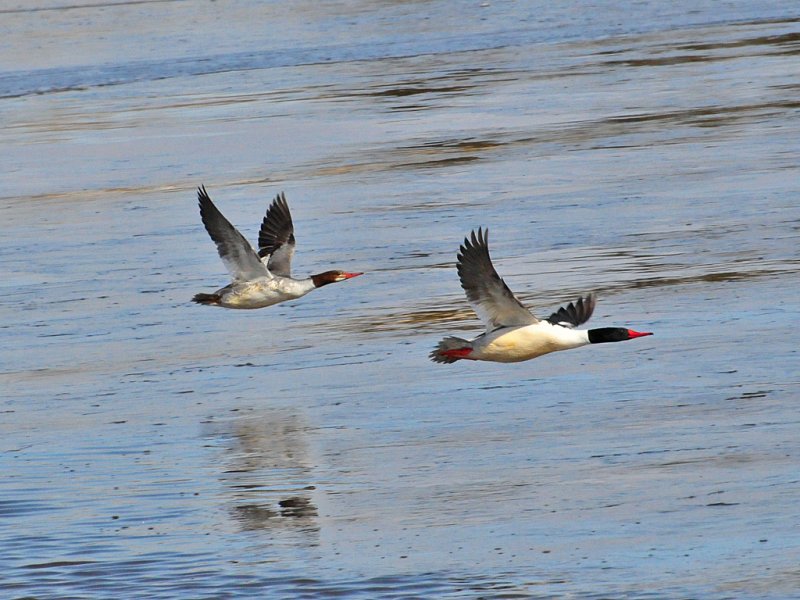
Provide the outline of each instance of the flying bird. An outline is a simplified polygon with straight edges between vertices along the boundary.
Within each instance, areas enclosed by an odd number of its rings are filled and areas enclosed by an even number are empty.
[[[551,352],[575,348],[589,344],[624,341],[653,334],[620,327],[608,327],[584,330],[576,328],[589,320],[595,308],[595,294],[590,294],[561,308],[544,320],[538,319],[518,300],[495,270],[490,257],[488,245],[488,231],[480,228],[464,240],[457,258],[457,267],[462,287],[471,306],[486,327],[486,332],[471,340],[454,337],[445,337],[429,355],[431,360],[438,363],[452,363],[462,359],[499,362],[519,362],[535,358]]]
[[[246,239],[224,216],[214,204],[203,186],[197,189],[201,218],[209,235],[216,245],[220,257],[230,273],[232,280],[230,284],[212,293],[198,293],[192,298],[195,303],[237,309],[255,309],[302,297],[317,288],[364,274],[334,270],[327,271],[302,279],[291,278],[291,263],[295,250],[295,239],[292,219],[284,194],[280,193],[270,205],[260,228],[257,253]]]

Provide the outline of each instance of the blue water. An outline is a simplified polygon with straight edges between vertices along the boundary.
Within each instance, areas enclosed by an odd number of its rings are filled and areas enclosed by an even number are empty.
[[[0,117],[4,125],[0,149],[2,396],[0,428],[0,596],[12,598],[328,598],[788,598],[800,595],[797,344],[792,333],[798,310],[798,20],[789,5],[746,3],[546,3],[354,2],[216,2],[41,3],[0,5]],[[540,316],[590,290],[600,297],[592,325],[622,325],[656,333],[649,338],[546,356],[528,363],[434,365],[426,355],[443,335],[475,336],[481,329],[459,286],[453,262],[462,237],[477,226],[489,227],[494,264],[520,299]],[[283,189],[291,205],[298,242],[294,268],[299,275],[338,267],[368,273],[293,302],[257,311],[226,311],[191,304],[191,295],[224,285],[228,277],[197,215],[195,189],[200,183],[248,238],[254,240],[269,199]]]
[[[487,2],[458,7],[446,2],[376,4],[357,2],[302,3],[284,6],[279,3],[243,2],[227,6],[174,0],[162,2],[109,2],[93,8],[92,4],[30,3],[26,6],[3,8],[5,36],[14,37],[31,34],[9,53],[17,59],[4,61],[4,73],[0,74],[0,97],[22,96],[209,74],[358,61],[376,61],[425,55],[440,55],[512,47],[521,52],[536,52],[536,45],[573,41],[596,41],[618,36],[678,30],[696,27],[743,25],[754,22],[784,21],[796,17],[790,7],[743,2],[705,2],[659,4],[606,2],[578,3],[519,3],[515,6]],[[122,43],[110,62],[105,56],[96,56],[94,61],[71,64],[74,48],[58,45],[58,37],[78,36],[77,44],[91,44],[79,36],[107,39],[107,44]],[[46,41],[48,35],[57,39],[48,57],[33,61]],[[176,28],[159,31],[146,21],[164,19]],[[183,28],[177,28],[180,17],[187,18]],[[39,68],[24,68],[28,60]],[[40,66],[52,62],[58,66]],[[227,29],[222,37],[218,30]]]

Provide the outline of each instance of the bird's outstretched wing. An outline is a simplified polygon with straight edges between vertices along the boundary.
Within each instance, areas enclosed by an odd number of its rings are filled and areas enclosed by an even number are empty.
[[[588,321],[592,315],[596,304],[596,296],[592,293],[585,297],[579,297],[575,303],[571,302],[566,306],[561,308],[548,317],[547,321],[553,324],[569,328],[573,328],[582,324]]]
[[[488,249],[488,229],[484,232],[480,227],[477,233],[473,230],[460,247],[457,264],[457,268],[462,286],[473,309],[489,331],[506,326],[523,326],[538,322],[537,318],[517,299],[496,271],[491,261]]]
[[[269,277],[270,273],[267,268],[260,260],[254,249],[239,231],[228,221],[211,200],[204,187],[202,185],[198,190],[198,196],[201,218],[208,233],[217,246],[220,257],[231,275],[234,282],[239,282],[251,280],[261,277]]]
[[[262,260],[266,259],[269,271],[280,276],[290,277],[291,272],[291,262],[295,252],[295,241],[292,218],[284,195],[281,191],[273,201],[269,207],[261,225],[258,241],[259,249],[258,254]]]

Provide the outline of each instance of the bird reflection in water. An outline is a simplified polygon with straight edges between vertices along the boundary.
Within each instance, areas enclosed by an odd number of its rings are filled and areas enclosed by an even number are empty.
[[[306,532],[317,532],[319,528],[317,522],[318,511],[313,501],[312,466],[305,436],[309,428],[301,416],[288,410],[272,409],[253,415],[211,425],[213,435],[226,451],[226,463],[220,477],[230,497],[232,517],[247,531],[288,529]]]

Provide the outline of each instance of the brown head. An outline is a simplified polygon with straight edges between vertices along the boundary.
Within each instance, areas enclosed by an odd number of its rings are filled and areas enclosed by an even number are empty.
[[[333,270],[310,276],[316,288],[318,288],[328,284],[342,281],[362,275],[364,273],[353,273],[336,270]]]

